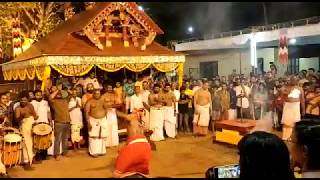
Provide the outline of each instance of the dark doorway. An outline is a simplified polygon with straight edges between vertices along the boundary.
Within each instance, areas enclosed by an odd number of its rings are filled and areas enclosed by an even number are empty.
[[[263,74],[264,70],[264,58],[258,58],[257,61],[257,74]]]
[[[201,78],[211,78],[218,75],[218,62],[214,61],[212,62],[200,62],[200,72]]]

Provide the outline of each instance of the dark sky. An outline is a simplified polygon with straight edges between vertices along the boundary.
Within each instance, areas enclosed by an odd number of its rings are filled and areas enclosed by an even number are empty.
[[[233,30],[239,30],[251,26],[264,24],[264,18],[262,2],[138,2],[138,4],[143,6],[148,15],[162,28],[165,34],[157,38],[158,42],[164,43],[169,40],[179,40],[189,38],[193,36],[202,37],[208,34]],[[268,24],[283,22],[315,16],[320,16],[320,3],[312,2],[304,3],[306,2],[265,2],[267,9]],[[188,26],[193,26],[195,32],[191,35],[187,33]]]

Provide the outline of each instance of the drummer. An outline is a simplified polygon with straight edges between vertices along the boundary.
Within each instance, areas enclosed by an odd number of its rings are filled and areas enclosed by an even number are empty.
[[[29,102],[28,97],[28,92],[24,91],[20,93],[20,104],[15,110],[15,115],[16,119],[20,122],[20,130],[22,134],[24,143],[22,155],[23,157],[23,162],[25,170],[32,170],[33,168],[31,167],[33,160],[34,155],[33,152],[32,130],[32,126],[35,120],[39,119],[33,107]]]
[[[35,123],[48,123],[51,127],[52,125],[52,119],[49,105],[47,101],[43,99],[43,95],[42,91],[38,90],[36,91],[35,92],[35,99],[31,101],[31,103],[33,106],[35,110],[36,114],[39,118],[38,119],[33,122]],[[35,158],[38,162],[39,161],[47,159],[47,150],[38,150],[40,151],[36,152]]]

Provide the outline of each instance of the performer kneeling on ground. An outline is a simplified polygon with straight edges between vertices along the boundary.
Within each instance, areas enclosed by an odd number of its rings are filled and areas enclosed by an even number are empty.
[[[118,116],[129,121],[129,125],[127,126],[128,138],[127,143],[119,152],[116,162],[115,169],[113,173],[113,177],[118,178],[124,177],[129,174],[136,173],[140,173],[144,175],[148,175],[149,171],[151,155],[151,147],[148,140],[144,134],[144,128],[141,122],[141,118],[139,113],[135,113],[128,115],[120,112],[116,112]]]

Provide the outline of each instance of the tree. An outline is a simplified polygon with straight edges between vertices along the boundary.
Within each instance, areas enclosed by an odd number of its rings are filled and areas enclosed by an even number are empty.
[[[11,47],[12,38],[11,34],[12,28],[12,17],[18,17],[21,23],[21,34],[22,42],[24,38],[30,38],[36,41],[45,36],[59,25],[63,20],[63,3],[57,2],[4,2],[0,4],[0,20],[1,32],[2,46],[4,54],[9,54],[9,56],[12,56]]]

